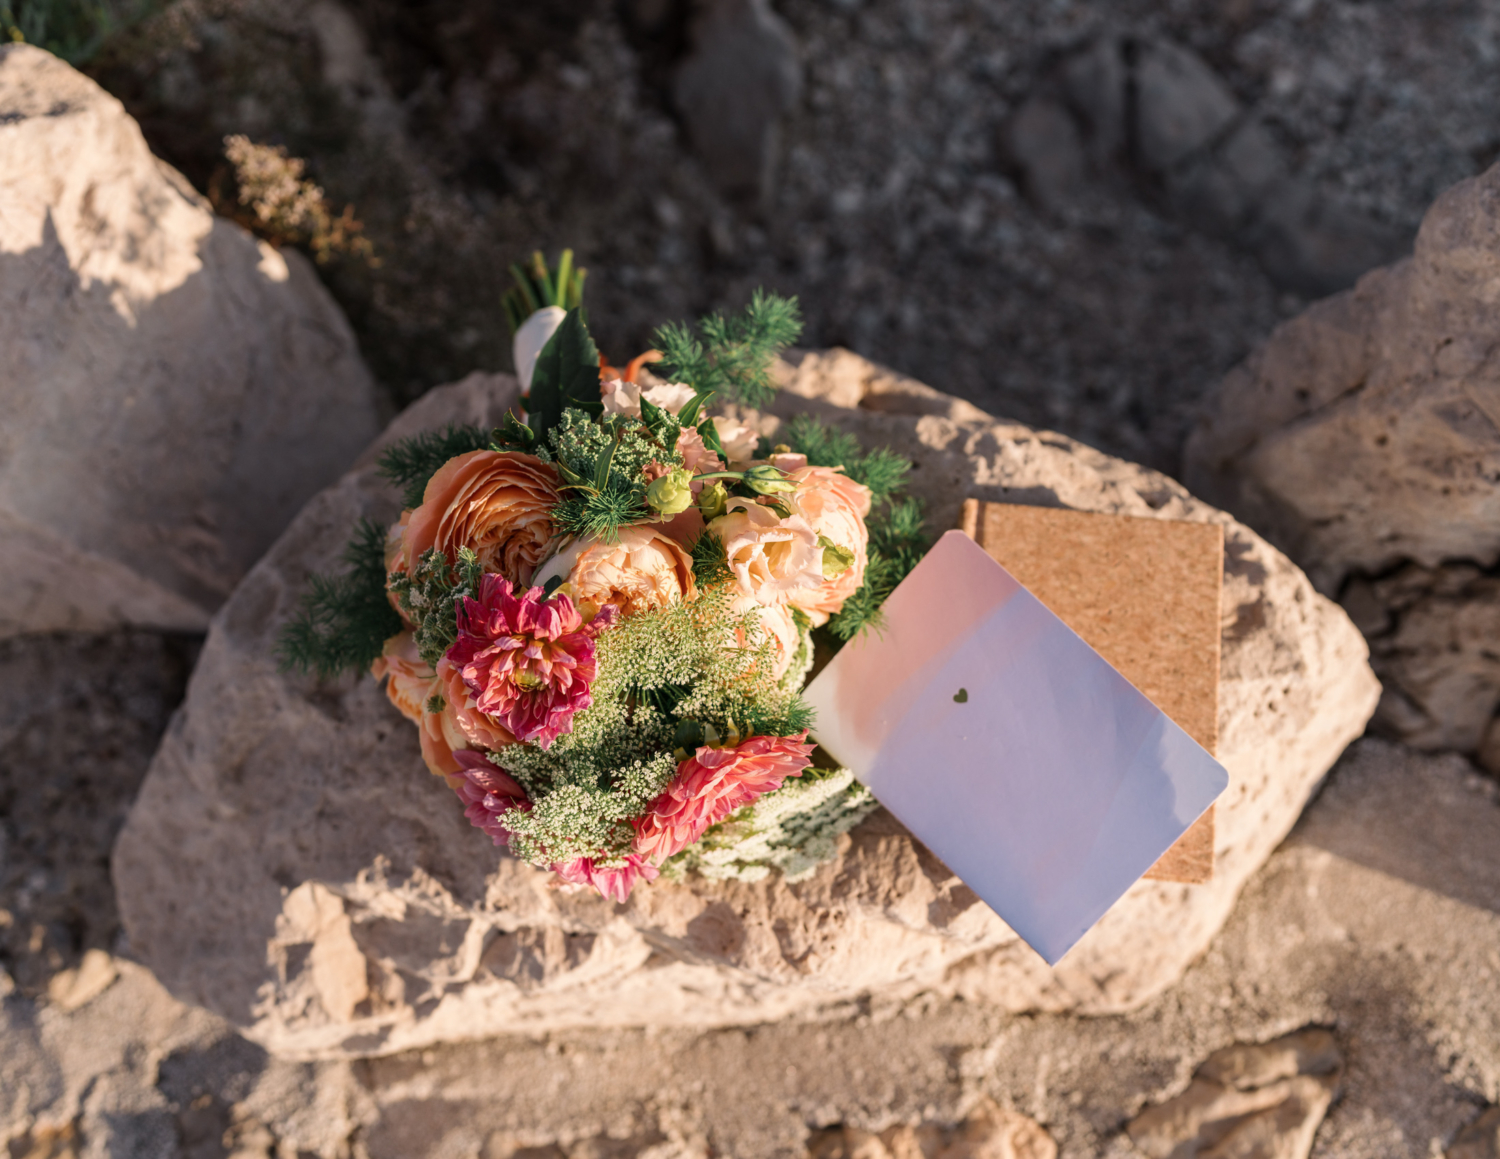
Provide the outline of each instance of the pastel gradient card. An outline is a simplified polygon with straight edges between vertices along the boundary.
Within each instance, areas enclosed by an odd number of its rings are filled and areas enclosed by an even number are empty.
[[[809,686],[804,697],[817,713],[815,738],[1048,962],[1054,965],[1199,817],[1228,785],[1227,773],[1216,760],[961,531],[946,533],[885,603],[883,632],[869,631],[843,648]]]

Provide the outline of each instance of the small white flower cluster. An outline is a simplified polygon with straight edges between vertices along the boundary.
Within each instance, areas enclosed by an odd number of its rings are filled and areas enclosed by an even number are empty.
[[[811,769],[708,831],[701,841],[671,860],[663,871],[675,877],[691,870],[711,879],[761,880],[775,867],[793,882],[809,877],[819,864],[832,858],[837,850],[837,837],[853,828],[877,807],[874,797],[847,769],[828,771]]]

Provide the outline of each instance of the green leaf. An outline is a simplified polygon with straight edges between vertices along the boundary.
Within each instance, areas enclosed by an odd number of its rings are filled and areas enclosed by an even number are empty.
[[[597,458],[596,463],[594,484],[595,488],[602,491],[608,482],[612,463],[615,452],[619,445],[619,439],[617,438],[610,442],[608,446]]]
[[[683,429],[687,429],[696,425],[699,413],[712,397],[714,392],[709,392],[705,394],[698,394],[683,407],[676,417],[678,422]]]
[[[527,425],[518,420],[514,414],[508,412],[500,425],[491,432],[491,442],[498,450],[512,447],[525,451],[530,451],[536,443],[536,435]]]
[[[581,308],[569,309],[563,322],[539,355],[533,375],[531,390],[527,403],[529,426],[538,437],[543,437],[559,423],[564,408],[573,407],[594,415],[602,413],[600,393],[598,351],[588,331]]]
[[[655,438],[661,441],[672,418],[663,409],[657,406],[643,396],[640,401],[643,423]]]
[[[707,418],[696,427],[705,446],[712,451],[722,459],[725,457],[725,452],[712,418]]]

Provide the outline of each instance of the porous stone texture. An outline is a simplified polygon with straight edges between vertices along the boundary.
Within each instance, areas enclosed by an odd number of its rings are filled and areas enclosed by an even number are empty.
[[[1337,1094],[1343,1059],[1331,1031],[1310,1028],[1265,1044],[1237,1044],[1214,1053],[1202,1065],[1185,1091],[1164,1103],[1146,1109],[1129,1124],[1128,1131],[1133,1143],[1150,1159],[1174,1159],[1208,1153],[1218,1159],[1307,1159],[1320,1123]]]
[[[1304,566],[1319,590],[1340,596],[1372,640],[1376,666],[1387,687],[1380,728],[1419,747],[1479,751],[1500,701],[1500,664],[1485,640],[1497,617],[1495,564],[1500,557],[1500,360],[1500,166],[1444,192],[1425,217],[1412,259],[1368,273],[1354,289],[1325,300],[1278,328],[1254,355],[1222,381],[1187,445],[1185,476],[1190,487],[1254,526]]]
[[[764,427],[801,410],[844,424],[869,446],[886,445],[915,460],[911,489],[926,502],[933,529],[955,526],[964,496],[1165,518],[1221,521],[1226,531],[1220,751],[1232,779],[1217,809],[1217,874],[1206,887],[1139,882],[1055,970],[1049,968],[888,814],[878,813],[841,841],[839,855],[804,881],[654,883],[622,905],[554,888],[549,875],[498,855],[419,762],[414,732],[367,677],[323,686],[276,672],[274,642],[312,570],[332,568],[355,517],[393,518],[396,496],[375,477],[369,452],[349,475],[314,500],[215,618],[184,707],[164,740],[115,852],[114,873],[130,946],[176,994],[218,1010],[274,1054],[347,1057],[497,1033],[611,1025],[730,1025],[814,1014],[874,996],[893,1001],[926,992],[982,999],[1008,1009],[1105,1013],[1138,1007],[1177,979],[1224,922],[1242,885],[1288,831],[1320,778],[1369,717],[1378,692],[1359,633],[1281,554],[1167,478],[1057,436],[1007,423],[841,350],[795,355],[782,369],[785,388]],[[477,376],[431,393],[398,419],[386,439],[459,420],[492,424],[516,393],[512,378]]]
[[[1331,1028],[1344,1063],[1340,1093],[1315,1134],[1313,1159],[1495,1159],[1499,1120],[1500,1066],[1500,880],[1493,854],[1500,835],[1500,788],[1452,755],[1426,756],[1379,740],[1354,744],[1289,839],[1248,882],[1228,923],[1178,985],[1129,1015],[1011,1014],[981,1003],[924,994],[908,1002],[868,1001],[830,1010],[827,1018],[719,1030],[590,1028],[438,1046],[365,1061],[296,1062],[271,1057],[220,1020],[175,1002],[141,965],[115,957],[116,981],[71,1011],[0,976],[0,1139],[13,1156],[149,1155],[153,1159],[368,1156],[372,1159],[670,1159],[728,1154],[745,1159],[790,1159],[846,1141],[864,1159],[909,1159],[935,1159],[980,1119],[1031,1120],[1057,1144],[1060,1159],[1141,1159],[1125,1128],[1138,1114],[1187,1092],[1206,1060],[1227,1049],[1236,1057],[1304,1028]],[[39,842],[66,840],[82,855],[104,856],[76,814],[59,813],[40,827]],[[27,973],[24,941],[2,960]],[[75,719],[66,707],[41,723],[64,729]],[[38,863],[24,848],[12,854],[21,869]]]
[[[936,1123],[898,1124],[877,1134],[848,1124],[824,1130],[808,1141],[808,1159],[1057,1159],[1057,1145],[1044,1128],[1026,1115],[1000,1106],[988,1097],[982,1099],[962,1122],[946,1130]]]
[[[1385,688],[1373,724],[1379,730],[1417,748],[1475,753],[1478,763],[1500,774],[1500,754],[1491,738],[1500,738],[1500,647],[1500,575],[1488,574],[1473,564],[1449,563],[1434,569],[1411,563],[1379,578],[1354,577],[1346,584],[1340,600],[1371,644],[1372,663]]]
[[[344,317],[299,254],[278,252],[212,212],[181,176],[154,157],[121,103],[52,54],[26,45],[0,46],[0,406],[6,417],[0,436],[0,635],[61,629],[93,631],[125,624],[198,631],[309,497],[338,476],[378,431],[376,392]]]

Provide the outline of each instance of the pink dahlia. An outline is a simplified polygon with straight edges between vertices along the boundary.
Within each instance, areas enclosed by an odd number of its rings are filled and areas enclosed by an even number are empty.
[[[622,904],[626,901],[637,882],[654,880],[659,874],[657,868],[645,861],[636,852],[626,856],[624,865],[617,868],[605,868],[597,866],[592,858],[579,858],[552,866],[554,872],[570,884],[591,886],[606,898]]]
[[[560,735],[571,731],[572,716],[592,703],[590,688],[596,673],[594,635],[614,622],[613,610],[604,610],[586,625],[570,597],[559,595],[547,600],[539,587],[515,595],[508,581],[493,573],[482,577],[478,600],[466,597],[458,614],[458,638],[445,654],[475,698],[474,708],[501,724],[520,741],[535,742],[545,749]]]
[[[511,834],[503,820],[513,810],[530,810],[531,804],[521,786],[508,774],[493,764],[481,753],[471,750],[457,750],[452,754],[460,766],[459,773],[449,779],[465,806],[465,817],[476,827],[484,831],[496,845],[506,844]]]
[[[656,865],[698,841],[708,828],[764,794],[779,789],[786,777],[797,776],[809,765],[814,746],[803,743],[806,731],[795,737],[754,736],[731,748],[699,747],[694,755],[681,762],[671,783],[636,822],[635,852]]]

